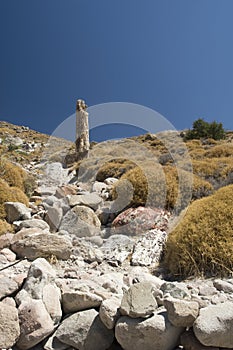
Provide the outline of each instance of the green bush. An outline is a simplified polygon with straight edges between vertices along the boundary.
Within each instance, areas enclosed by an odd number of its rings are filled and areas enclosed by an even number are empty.
[[[233,208],[232,204],[233,188],[233,184],[220,189],[211,196],[195,201],[190,205],[185,216],[174,230],[169,234],[166,246],[164,261],[164,266],[172,273],[174,277],[186,277],[196,275],[210,276],[215,275],[225,276],[233,274]]]
[[[219,140],[224,139],[226,135],[222,123],[216,123],[218,122],[214,121],[211,123],[209,123],[200,118],[193,122],[193,126],[192,129],[188,130],[185,136],[185,140],[208,138],[215,140]]]
[[[135,167],[135,163],[129,160],[118,158],[120,159],[113,159],[103,165],[98,171],[96,176],[96,180],[99,181],[104,181],[106,178],[111,177],[119,178],[125,173],[129,170]]]

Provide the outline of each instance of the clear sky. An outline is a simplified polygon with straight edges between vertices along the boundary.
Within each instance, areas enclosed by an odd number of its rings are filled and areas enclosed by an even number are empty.
[[[227,129],[233,130],[233,0],[0,0],[0,38],[1,42],[0,67],[0,119],[20,125],[25,125],[42,132],[50,133],[65,119],[74,112],[77,98],[84,98],[89,106],[107,102],[127,102],[140,104],[158,111],[178,129],[189,128],[194,120],[201,117],[208,121],[218,120]]]

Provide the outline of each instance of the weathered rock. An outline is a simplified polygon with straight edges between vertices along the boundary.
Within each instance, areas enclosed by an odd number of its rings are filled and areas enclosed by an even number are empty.
[[[14,234],[10,233],[7,233],[0,236],[0,249],[2,249],[8,247],[9,247],[13,237],[14,237]]]
[[[20,334],[20,329],[18,316],[18,312],[15,306],[8,305],[7,303],[0,302],[0,347],[1,349],[5,348],[8,349],[12,347],[14,345]]]
[[[49,163],[47,164],[45,169],[45,173],[40,182],[40,186],[43,187],[60,186],[67,182],[71,179],[72,175],[69,175],[68,172],[69,170],[63,168],[61,163],[59,162],[55,162],[53,163]],[[54,194],[56,190],[57,189],[55,189]]]
[[[167,311],[169,321],[175,326],[178,327],[192,327],[193,324],[199,313],[199,305],[197,302],[178,299],[172,298],[173,297],[169,297],[164,299],[164,305]]]
[[[210,296],[216,294],[217,292],[216,288],[213,285],[211,281],[209,286],[206,282],[204,285],[200,285],[199,288],[199,295],[204,296]]]
[[[69,345],[63,343],[58,340],[56,336],[56,332],[55,331],[49,339],[48,339],[43,348],[45,350],[67,350],[67,349],[71,350],[71,347],[70,349]]]
[[[54,324],[47,311],[42,301],[38,300],[29,299],[20,305],[18,310],[20,323],[20,336],[17,342],[18,347],[23,350],[29,349],[33,347],[39,343],[53,332],[54,328]]]
[[[55,195],[58,199],[63,198],[67,196],[68,195],[73,195],[77,194],[77,191],[78,189],[76,185],[68,184],[67,185],[63,185],[57,188]]]
[[[26,257],[31,260],[33,260],[39,257],[46,257],[55,256],[59,259],[67,260],[70,256],[72,246],[70,242],[66,237],[55,234],[51,234],[42,232],[42,233],[36,234],[28,236],[18,241],[14,241],[11,246],[11,249],[20,257]]]
[[[158,307],[156,299],[153,294],[155,287],[151,283],[147,282],[140,282],[142,283],[137,283],[131,286],[128,290],[124,292],[120,308],[120,313],[123,315],[127,315],[133,318],[143,317],[147,317],[151,315]]]
[[[3,297],[9,296],[17,291],[18,289],[19,288],[17,283],[13,279],[13,278],[6,276],[0,276],[0,299],[5,298]]]
[[[180,335],[184,330],[184,328],[178,328],[173,326],[169,321],[165,312],[160,314],[156,314],[146,319],[139,318],[133,319],[127,316],[121,317],[117,322],[115,330],[115,335],[118,342],[124,350],[139,350],[143,349],[150,350],[173,350],[178,343]]]
[[[17,294],[16,299],[19,305],[26,300],[36,299],[42,300],[45,306],[47,311],[56,325],[60,321],[62,314],[61,306],[60,302],[61,298],[61,294],[60,289],[56,286],[55,281],[56,274],[52,267],[44,258],[39,258],[33,261],[28,272],[28,275],[22,290]]]
[[[62,301],[63,309],[66,314],[71,313],[88,309],[99,307],[103,299],[101,297],[94,293],[82,291],[77,291],[70,290],[63,293],[62,294]]]
[[[106,328],[101,321],[96,310],[91,309],[85,311],[79,312],[72,315],[64,320],[57,330],[56,334],[56,338],[60,341],[71,346],[80,350],[106,350],[112,344],[114,337],[113,331]]]
[[[233,284],[230,283],[226,281],[220,279],[216,279],[213,283],[215,288],[220,291],[223,291],[225,293],[233,293]]]
[[[65,230],[69,232],[69,234],[72,234],[78,237],[86,237],[93,236],[97,235],[100,231],[101,224],[97,216],[92,209],[85,206],[76,206],[67,212],[65,216],[63,218],[59,229],[61,230]]]
[[[144,234],[136,241],[133,252],[131,260],[132,264],[134,265],[149,266],[155,263],[159,262],[166,240],[167,235],[165,231],[162,231],[158,229],[154,229],[149,231]]]
[[[207,347],[201,344],[195,336],[192,330],[191,329],[181,334],[180,341],[180,345],[184,347],[185,350],[219,350],[219,348],[217,347]]]
[[[26,220],[31,218],[31,209],[27,208],[25,204],[18,202],[7,202],[3,204],[6,212],[7,221],[10,223],[13,223],[14,221],[21,220]]]
[[[164,294],[165,295],[167,294],[175,298],[180,299],[185,299],[190,300],[191,298],[189,291],[185,285],[185,284],[173,282],[164,282],[161,286],[161,290]]]
[[[105,326],[109,329],[113,329],[114,328],[117,321],[120,317],[121,315],[119,310],[120,308],[121,303],[121,299],[119,298],[113,297],[109,299],[107,299],[102,301],[99,311],[99,315],[101,320]]]
[[[208,346],[227,348],[233,348],[233,339],[232,335],[233,323],[233,302],[226,302],[218,305],[211,305],[205,308],[201,309],[198,317],[194,323],[193,329],[196,337],[203,345]]]
[[[53,207],[48,207],[47,212],[45,216],[45,220],[47,224],[48,224],[52,232],[56,232],[60,225],[61,221],[63,217],[63,211],[61,207],[55,206]]]
[[[108,238],[103,244],[101,248],[102,252],[103,250],[104,258],[108,261],[116,261],[120,263],[121,263],[131,254],[133,250],[134,244],[135,243],[133,239],[124,235],[113,235]]]
[[[79,205],[87,206],[88,207],[94,209],[92,210],[96,210],[102,202],[102,198],[96,193],[89,193],[89,194],[71,195],[67,197],[68,199],[69,205],[72,207]]]
[[[16,259],[16,254],[11,251],[10,249],[6,248],[5,248],[1,250],[0,253],[0,254],[4,255],[9,262],[14,262]]]
[[[120,233],[132,235],[136,235],[144,233],[146,231],[151,230],[156,228],[163,231],[167,230],[170,214],[164,210],[142,207],[138,207],[136,208],[130,208],[124,211],[117,216],[112,223],[113,231],[114,229],[116,233]]]
[[[17,226],[17,229],[20,230],[24,228],[37,228],[41,230],[45,230],[49,231],[49,225],[43,220],[37,219],[33,219],[33,218],[29,220],[19,221],[14,222],[14,225]]]

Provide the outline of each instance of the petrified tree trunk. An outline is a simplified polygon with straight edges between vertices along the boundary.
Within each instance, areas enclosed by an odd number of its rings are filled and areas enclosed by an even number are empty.
[[[90,148],[89,139],[89,130],[88,117],[88,113],[86,110],[87,106],[83,100],[77,100],[76,109],[76,140],[75,142],[76,146],[77,160],[80,160],[88,156],[89,146]]]

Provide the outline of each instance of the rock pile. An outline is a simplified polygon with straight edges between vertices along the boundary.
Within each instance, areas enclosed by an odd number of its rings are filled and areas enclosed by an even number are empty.
[[[183,348],[187,350],[222,349],[233,349],[233,279],[192,280],[180,283],[167,281],[150,273],[157,266],[166,238],[166,230],[170,217],[169,213],[150,208],[140,208],[128,210],[118,216],[112,209],[109,200],[112,183],[117,180],[108,179],[103,183],[95,182],[90,189],[83,184],[77,184],[60,163],[54,163],[47,170],[46,181],[40,185],[30,202],[30,208],[11,201],[5,204],[8,221],[14,224],[15,234],[6,233],[0,237],[0,348],[19,350],[35,349],[56,350],[115,350],[120,349],[173,350]],[[140,233],[140,219],[143,229]]]

